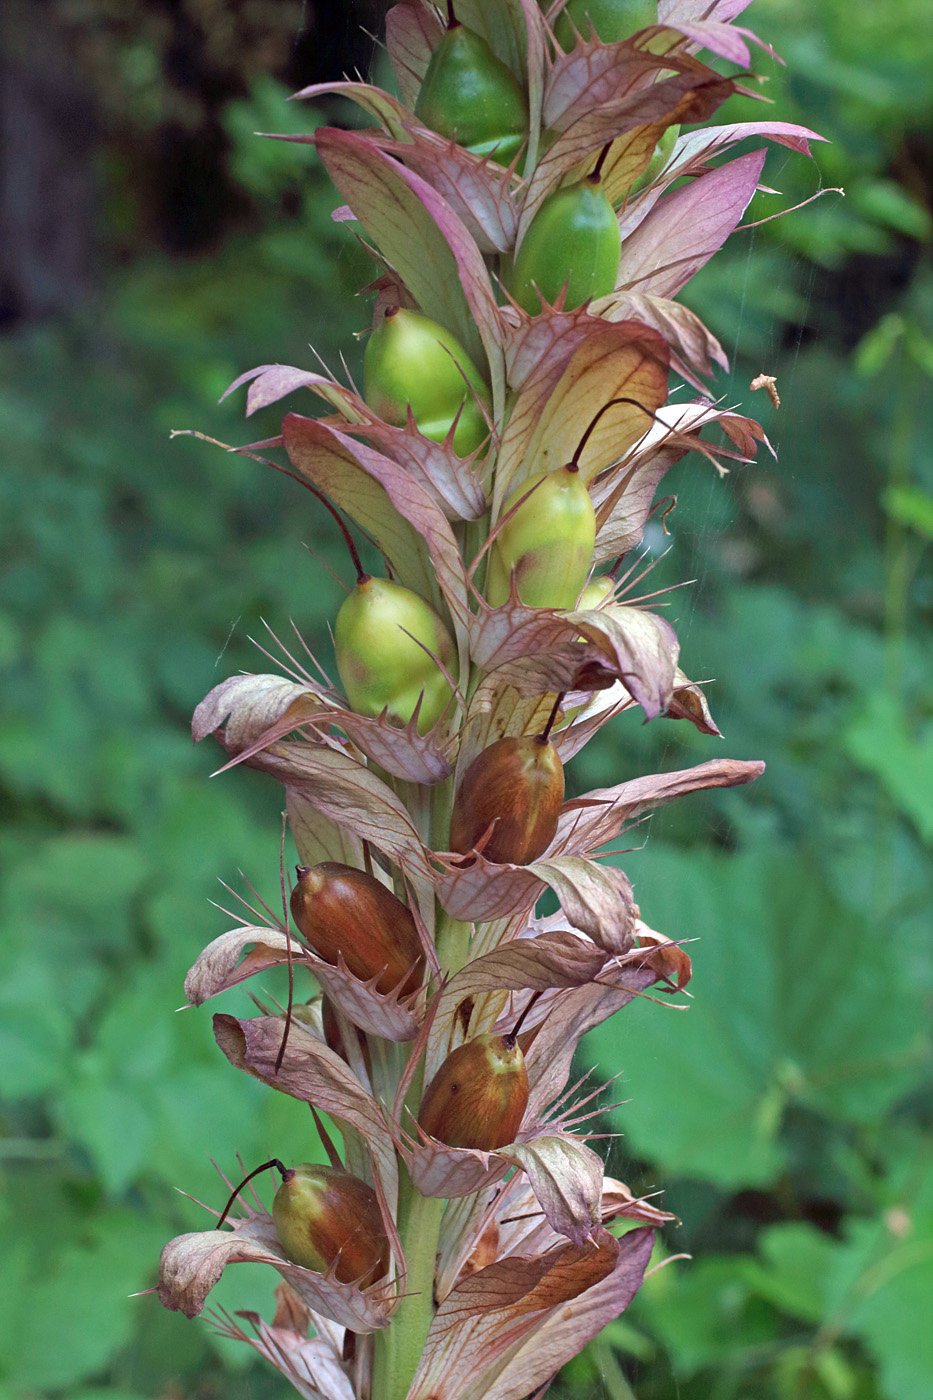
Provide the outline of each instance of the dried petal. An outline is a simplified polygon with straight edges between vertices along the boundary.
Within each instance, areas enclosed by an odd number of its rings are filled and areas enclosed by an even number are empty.
[[[673,719],[688,719],[699,732],[721,737],[721,734],[711,715],[706,695],[698,684],[689,681],[682,671],[678,668],[675,673],[673,692],[665,717]]]
[[[501,1180],[509,1170],[510,1163],[497,1153],[468,1148],[453,1148],[432,1139],[415,1143],[399,1145],[413,1183],[422,1194],[429,1197],[452,1199],[473,1194]]]
[[[722,245],[738,223],[757,188],[766,154],[763,149],[737,159],[707,174],[662,199],[635,231],[623,242],[622,257],[617,285],[620,289],[672,298]]]
[[[756,780],[764,770],[764,763],[729,760],[714,760],[688,769],[666,774],[646,775],[610,788],[594,790],[586,794],[579,808],[572,802],[565,803],[554,849],[593,850],[615,837],[625,824],[645,812],[691,792],[742,785]]]
[[[618,1252],[614,1269],[608,1277],[593,1285],[575,1299],[572,1307],[554,1309],[538,1330],[511,1356],[507,1365],[487,1390],[472,1388],[461,1395],[460,1400],[519,1400],[547,1381],[609,1322],[624,1311],[641,1285],[653,1248],[654,1230],[638,1229],[629,1232],[617,1242]]]
[[[584,1304],[588,1317],[600,1311],[600,1327],[607,1319],[609,1306],[622,1311],[640,1283],[654,1237],[651,1231],[633,1231],[620,1242],[602,1231],[597,1243],[561,1246],[540,1258],[511,1257],[501,1260],[458,1284],[441,1304],[430,1329],[424,1352],[406,1400],[519,1400],[551,1375],[599,1329],[581,1326],[570,1345],[562,1330],[552,1340],[547,1326],[566,1316],[575,1321],[581,1302],[590,1290],[599,1298]],[[546,1337],[545,1371],[536,1363],[540,1338]]]
[[[324,815],[314,807],[302,789],[286,785],[286,800],[289,825],[300,863],[304,865],[313,865],[328,860],[359,867],[363,866],[363,848],[361,840],[353,831]]]
[[[195,743],[222,728],[224,745],[231,755],[239,754],[274,730],[277,737],[299,727],[313,717],[324,704],[325,693],[309,683],[300,684],[277,675],[237,675],[214,687],[196,708],[191,726]],[[284,718],[289,726],[283,730],[279,727]]]
[[[383,1283],[363,1291],[353,1285],[341,1284],[330,1275],[319,1274],[290,1262],[282,1251],[271,1217],[263,1212],[235,1222],[233,1231],[208,1231],[185,1234],[170,1241],[163,1249],[160,1264],[159,1298],[165,1308],[181,1311],[190,1318],[200,1314],[207,1296],[229,1263],[248,1262],[269,1264],[277,1270],[305,1303],[355,1331],[366,1334],[388,1325],[393,1307],[393,1287]]]
[[[618,460],[646,432],[654,413],[666,399],[668,352],[663,338],[654,331],[635,322],[613,324],[598,322],[570,358],[561,377],[542,405],[539,387],[532,386],[521,394],[500,447],[493,507],[496,516],[505,500],[524,478],[560,467],[575,459],[582,437],[600,415],[578,461],[587,482],[600,470]],[[613,398],[627,400],[600,413]],[[534,401],[530,413],[522,402],[526,394]]]
[[[635,923],[635,935],[639,948],[651,950],[644,962],[657,973],[659,978],[681,990],[688,984],[692,975],[692,964],[689,956],[684,949],[667,937],[651,929],[640,920]]]
[[[343,753],[302,743],[279,743],[249,760],[249,766],[270,773],[290,788],[299,791],[311,807],[345,826],[414,872],[429,873],[425,851],[414,823],[405,807],[386,784],[364,765]]]
[[[247,1343],[282,1373],[305,1400],[354,1400],[355,1392],[344,1368],[329,1342],[318,1337],[306,1338],[307,1325],[301,1335],[289,1326],[280,1325],[281,1304],[271,1327],[254,1312],[239,1312],[238,1316],[244,1318],[255,1331],[252,1336],[227,1316],[219,1327],[222,1335]],[[283,1283],[275,1289],[277,1297],[290,1286]],[[305,1309],[306,1317],[312,1315]]]
[[[406,142],[382,143],[382,149],[402,160],[430,183],[462,220],[484,255],[509,252],[514,245],[519,214],[510,191],[510,178],[502,168],[489,159],[478,156],[454,142],[423,129],[413,128]]]
[[[603,1164],[599,1156],[582,1142],[568,1133],[538,1135],[527,1142],[515,1143],[502,1153],[527,1173],[536,1198],[553,1230],[578,1245],[584,1244],[601,1220],[601,1200],[603,1180]]]
[[[280,930],[266,927],[245,925],[218,936],[204,949],[190,970],[185,981],[185,994],[191,1006],[199,1006],[208,999],[254,975],[286,962],[288,940]],[[302,960],[306,951],[300,942],[291,939],[292,956],[295,961]],[[251,944],[253,949],[243,957],[245,951]]]
[[[357,133],[324,128],[315,133],[317,147],[335,185],[416,298],[423,314],[445,326],[464,346],[471,358],[478,362],[484,347],[489,364],[494,400],[501,398],[503,375],[497,311],[490,281],[481,253],[461,220],[424,179],[398,164]]]
[[[214,1033],[220,1047],[231,1063],[276,1088],[345,1121],[362,1134],[371,1152],[375,1170],[390,1210],[394,1213],[398,1184],[396,1159],[391,1137],[381,1109],[363,1088],[342,1059],[298,1024],[292,1024],[280,1069],[275,1070],[282,1040],[282,1023],[279,1018],[263,1017],[241,1020],[229,1015],[217,1014],[214,1018]]]

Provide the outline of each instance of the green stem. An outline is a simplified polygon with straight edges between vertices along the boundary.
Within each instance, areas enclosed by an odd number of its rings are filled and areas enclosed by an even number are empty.
[[[458,921],[439,910],[438,915],[435,940],[441,967],[452,976],[461,969],[469,959],[472,934],[472,925]]]
[[[884,622],[887,683],[893,695],[899,696],[902,688],[911,572],[909,531],[889,514],[886,525],[884,551],[885,573],[884,596]],[[891,431],[888,464],[888,483],[894,488],[910,484],[919,382],[906,361],[906,356],[902,356],[900,378]]]
[[[418,1365],[435,1311],[433,1294],[436,1258],[445,1199],[422,1196],[402,1166],[399,1197],[398,1224],[408,1269],[401,1281],[402,1299],[389,1327],[376,1333],[372,1400],[404,1400]]]

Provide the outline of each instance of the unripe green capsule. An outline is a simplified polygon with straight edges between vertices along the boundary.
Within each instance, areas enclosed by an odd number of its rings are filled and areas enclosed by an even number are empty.
[[[516,508],[491,545],[486,591],[487,600],[494,608],[508,602],[513,569],[519,598],[529,607],[574,609],[591,567],[596,535],[596,514],[586,485],[576,467],[570,464],[547,473],[539,473],[525,480],[504,503],[503,515]]]
[[[487,861],[500,864],[526,865],[538,858],[549,847],[556,833],[564,794],[563,764],[555,748],[545,736],[506,736],[486,748],[469,766],[458,789],[451,818],[450,850],[468,856],[491,827],[491,834],[480,852]]]
[[[499,163],[507,166],[518,153],[527,134],[528,114],[525,94],[511,70],[499,59],[481,35],[454,20],[434,50],[415,105],[415,113],[423,124],[478,155],[492,155]]]
[[[367,1183],[339,1169],[305,1162],[294,1169],[283,1169],[283,1182],[276,1191],[272,1212],[274,1225],[284,1252],[293,1262],[316,1272],[327,1272],[333,1265],[336,1278],[343,1283],[357,1283],[364,1288],[384,1277],[388,1269],[390,1250],[375,1192]]]
[[[418,729],[423,735],[438,721],[452,694],[451,685],[433,658],[437,657],[449,672],[455,666],[456,652],[452,638],[439,615],[418,594],[392,581],[364,576],[340,606],[334,625],[336,664],[343,688],[354,712],[374,718],[386,710],[391,723],[404,726],[410,721],[421,696]]]
[[[515,1140],[528,1104],[529,1081],[522,1051],[514,1035],[482,1034],[458,1047],[446,1058],[425,1092],[417,1120],[424,1131],[449,1146],[490,1151],[507,1145]]]
[[[584,589],[576,608],[581,611],[595,609],[599,607],[613,592],[616,582],[612,575],[602,575],[593,578]]]
[[[658,25],[658,9],[656,0],[570,0],[553,25],[555,36],[564,51],[569,51],[575,43],[575,31],[587,40],[591,38],[591,26],[602,43],[617,42],[646,27]]]
[[[403,428],[407,425],[409,407],[421,434],[441,443],[460,413],[453,439],[454,450],[463,457],[478,448],[490,432],[482,406],[489,407],[488,392],[480,374],[459,342],[442,326],[417,312],[392,306],[367,341],[364,359],[364,397],[368,405],[386,422]]]
[[[564,310],[573,309],[592,299],[609,293],[614,289],[621,257],[621,235],[617,216],[597,174],[592,173],[579,182],[558,190],[547,197],[533,218],[514,257],[509,289],[516,302],[532,316],[541,311],[541,298],[552,304],[566,285]]]

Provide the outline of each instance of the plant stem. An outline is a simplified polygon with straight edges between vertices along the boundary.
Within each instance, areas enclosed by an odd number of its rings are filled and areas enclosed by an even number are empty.
[[[433,1293],[437,1248],[445,1200],[421,1196],[402,1165],[399,1196],[398,1224],[408,1269],[401,1283],[403,1297],[389,1327],[376,1333],[372,1400],[402,1400],[407,1393],[421,1357],[426,1337],[435,1313]]]
[[[436,940],[437,949],[442,968],[452,976],[459,971],[469,959],[470,944],[472,936],[472,925],[458,921],[441,912],[438,918]]]
[[[372,1400],[404,1400],[420,1360],[435,1311],[434,1298],[435,1267],[445,1200],[423,1196],[412,1182],[404,1163],[400,1161],[399,1200],[397,1222],[406,1262],[406,1273],[399,1283],[404,1294],[389,1327],[376,1333],[374,1339]],[[436,905],[435,941],[442,968],[449,973],[456,972],[468,959],[472,927],[451,918]],[[432,848],[442,850],[449,844],[450,813],[453,796],[452,779],[432,788],[429,800],[429,830],[425,834]],[[406,1098],[406,1107],[415,1116],[421,1099],[423,1060]]]
[[[900,697],[903,681],[904,657],[906,643],[909,594],[912,573],[910,531],[889,514],[885,531],[884,556],[885,575],[884,592],[884,623],[887,683],[892,694]],[[920,386],[906,356],[902,355],[900,367],[901,371],[892,423],[888,464],[888,485],[893,488],[904,487],[910,484],[916,417],[916,405]]]

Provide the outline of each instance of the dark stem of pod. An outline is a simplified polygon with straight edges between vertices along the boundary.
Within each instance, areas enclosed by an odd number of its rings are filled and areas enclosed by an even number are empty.
[[[250,1172],[239,1184],[234,1190],[227,1202],[215,1228],[221,1229],[233,1204],[246,1184],[256,1176],[264,1171],[274,1168],[280,1172],[283,1183],[291,1179],[295,1174],[294,1170],[285,1167],[279,1159],[272,1159]]]
[[[522,1026],[532,1009],[542,994],[542,989],[534,992],[519,1017],[514,1027],[504,1038],[505,1045],[510,1049],[515,1045]]]
[[[594,167],[587,177],[588,180],[594,184],[600,181],[603,166],[613,143],[610,141],[605,144],[602,149]]]
[[[579,460],[590,438],[601,418],[611,407],[623,404],[629,404],[639,408],[644,412],[644,406],[634,399],[626,397],[618,397],[610,400],[597,411],[590,423],[583,433],[571,460],[566,466],[566,470],[579,471]]]
[[[537,740],[540,744],[545,745],[549,742],[549,736],[558,714],[560,705],[566,692],[561,692],[556,697],[554,705],[548,719],[544,730],[540,735],[536,736]]]

